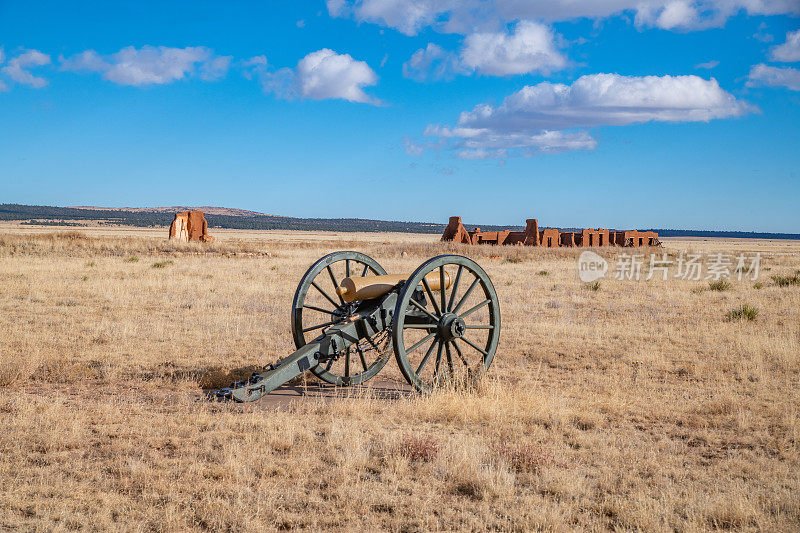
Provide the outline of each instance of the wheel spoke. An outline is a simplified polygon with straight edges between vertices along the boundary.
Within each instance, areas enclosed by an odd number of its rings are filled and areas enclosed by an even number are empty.
[[[365,277],[369,269],[370,268],[368,264],[364,264],[364,268],[362,272],[361,277]]]
[[[331,314],[335,311],[329,310],[327,310],[322,308],[304,304],[303,307],[304,308],[313,310],[328,314]]]
[[[492,301],[489,299],[487,299],[473,307],[467,311],[461,314],[460,316],[462,319],[468,316],[486,305]]]
[[[350,277],[351,273],[350,262],[351,261],[350,259],[346,259],[345,262],[346,277]]]
[[[417,369],[416,374],[419,377],[421,373],[423,368],[424,367],[433,351],[434,347],[439,343],[439,339],[435,339],[431,344]]]
[[[367,370],[368,366],[364,355],[363,350],[359,344],[356,345],[359,357],[364,370],[365,371]]]
[[[437,349],[437,354],[434,372],[433,375],[433,379],[434,383],[438,376],[442,355],[442,353],[443,343],[440,342]]]
[[[344,377],[350,377],[350,347],[348,346],[346,350],[345,360]]]
[[[440,274],[440,288],[439,293],[440,291],[441,305],[441,313],[446,312],[446,295],[445,278],[445,274],[444,265],[439,266]]]
[[[343,304],[345,303],[342,296],[338,293],[339,286],[336,280],[332,269],[330,265],[326,265],[328,266],[326,268],[328,272],[336,293],[342,305]]]
[[[338,322],[339,321],[330,321],[325,323],[324,323],[313,326],[308,328],[304,328],[302,331],[304,333],[318,329],[323,328],[327,326],[332,325]]]
[[[463,270],[463,265],[459,265],[456,275],[449,301],[447,307],[447,311],[451,311],[454,303],[455,297]]]
[[[476,325],[465,325],[466,329],[476,329],[489,330],[494,329],[494,326],[490,325],[474,324]]]
[[[417,342],[408,349],[407,348],[406,353],[407,355],[413,352],[414,351],[425,342],[429,340],[433,337],[435,336],[435,332],[431,333],[419,341]]]
[[[415,306],[427,316],[435,322],[438,322],[439,319],[428,311],[418,302],[412,298],[410,298],[408,302]]]
[[[429,298],[434,309],[436,315],[441,315],[441,312],[435,298],[434,298],[426,278],[423,275],[422,282],[423,286]]]
[[[438,325],[436,324],[405,324],[403,329],[425,329],[429,330],[438,327]]]
[[[311,284],[314,287],[333,305],[338,308],[340,304],[337,304],[315,281],[312,281]]]
[[[462,336],[460,339],[476,350],[483,354],[484,356],[488,356],[488,352],[487,352],[470,341],[466,338]]]
[[[444,347],[445,347],[446,356],[448,365],[448,369],[452,378],[454,372],[451,353],[449,343],[445,343]]]
[[[449,342],[451,342],[454,348],[462,362],[468,369],[470,365],[466,359],[455,341],[456,340],[452,340]]]
[[[459,310],[469,297],[471,293],[480,281],[478,277],[476,277],[466,292],[457,305],[452,311],[452,312],[457,314]]]

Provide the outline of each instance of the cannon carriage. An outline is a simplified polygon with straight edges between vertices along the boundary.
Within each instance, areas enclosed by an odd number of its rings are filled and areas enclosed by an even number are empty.
[[[402,375],[414,389],[424,393],[444,384],[479,380],[489,368],[496,352],[500,333],[500,310],[497,294],[486,272],[473,260],[459,255],[442,255],[427,260],[412,273],[389,275],[377,261],[360,252],[340,251],[326,255],[314,263],[300,280],[292,303],[290,324],[296,351],[273,365],[268,365],[247,379],[207,393],[208,400],[246,402],[256,400],[307,371],[327,383],[343,387],[361,384],[376,376],[384,367],[393,353]]]

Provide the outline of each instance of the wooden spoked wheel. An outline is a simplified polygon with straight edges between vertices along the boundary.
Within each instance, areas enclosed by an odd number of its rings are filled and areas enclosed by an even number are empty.
[[[422,264],[407,281],[399,295],[394,315],[392,341],[399,368],[409,383],[421,392],[427,392],[438,386],[474,383],[488,370],[497,349],[500,331],[500,312],[497,294],[486,272],[473,260],[459,255],[442,255],[431,259]],[[438,276],[443,290],[433,291],[425,277],[431,273]],[[448,278],[451,286],[445,287]]]
[[[340,321],[347,316],[350,309],[336,291],[344,277],[358,277],[383,275],[387,272],[373,259],[362,253],[351,251],[338,251],[322,257],[310,267],[301,280],[294,297],[291,314],[291,325],[294,342],[298,349],[319,336],[328,327]],[[374,377],[385,365],[391,352],[389,335],[383,332],[362,340],[344,351],[336,358],[329,359],[310,369],[318,377],[324,381],[339,386],[347,386],[362,383]]]

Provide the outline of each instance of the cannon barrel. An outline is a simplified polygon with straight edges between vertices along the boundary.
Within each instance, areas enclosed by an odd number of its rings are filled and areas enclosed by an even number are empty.
[[[412,274],[397,274],[395,275],[385,275],[361,277],[348,277],[342,280],[337,292],[342,298],[347,303],[378,298],[386,294],[394,287],[409,278]],[[425,277],[426,280],[431,290],[436,291],[441,290],[440,283],[440,277],[438,273],[432,272]],[[445,288],[449,288],[451,284],[450,275],[445,271]]]

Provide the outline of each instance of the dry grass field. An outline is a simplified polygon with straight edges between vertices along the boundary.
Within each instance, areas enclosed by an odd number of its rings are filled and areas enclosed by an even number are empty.
[[[743,530],[798,531],[800,516],[800,284],[778,284],[772,276],[794,277],[800,267],[800,242],[667,240],[665,250],[764,252],[760,282],[734,280],[723,290],[711,290],[708,281],[602,281],[593,287],[578,280],[575,251],[441,245],[433,235],[344,234],[214,231],[218,241],[208,246],[175,245],[164,239],[165,230],[97,229],[64,230],[3,225],[0,236],[0,530],[262,530],[309,529],[422,531],[439,530],[649,530],[662,531]],[[267,364],[293,351],[288,318],[296,283],[314,259],[338,249],[357,249],[377,259],[389,272],[409,272],[432,255],[451,252],[472,256],[489,272],[500,297],[503,325],[501,342],[491,370],[479,389],[387,398],[366,391],[334,401],[304,397],[278,409],[266,404],[231,405],[199,403],[199,379],[209,370]],[[381,375],[400,380],[393,358]],[[746,305],[757,313],[730,314]]]

